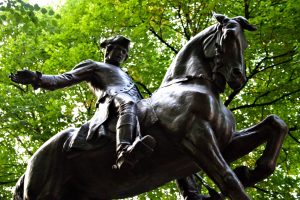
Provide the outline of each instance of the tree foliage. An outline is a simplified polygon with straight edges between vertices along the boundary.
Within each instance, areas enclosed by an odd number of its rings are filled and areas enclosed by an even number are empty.
[[[230,17],[241,15],[257,26],[258,32],[246,33],[249,45],[245,55],[247,72],[247,83],[238,91],[226,90],[222,98],[227,106],[234,112],[239,130],[257,123],[271,113],[279,115],[288,125],[290,129],[278,161],[278,166],[271,178],[246,191],[255,199],[300,199],[300,158],[299,149],[300,145],[299,124],[300,97],[299,38],[300,13],[299,0],[262,0],[258,1],[244,0],[239,1],[159,0],[66,0],[62,6],[56,9],[29,4],[22,0],[6,0],[0,2],[0,67],[1,71],[0,92],[0,199],[10,199],[12,188],[20,175],[24,173],[27,161],[39,146],[56,133],[70,126],[80,126],[93,114],[95,99],[84,83],[68,89],[51,92],[13,84],[8,77],[11,72],[26,68],[49,74],[57,74],[72,69],[75,64],[86,59],[102,60],[103,52],[99,50],[100,41],[112,35],[122,34],[130,38],[133,43],[129,59],[124,67],[139,85],[142,92],[147,96],[158,88],[167,68],[184,43],[200,31],[215,22],[211,17],[212,11],[225,14]],[[178,194],[173,182],[157,190],[135,197],[141,199],[176,199]],[[242,164],[252,167],[263,149],[261,147],[232,166]]]

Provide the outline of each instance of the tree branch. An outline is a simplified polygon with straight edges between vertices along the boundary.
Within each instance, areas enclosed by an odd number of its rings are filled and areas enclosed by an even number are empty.
[[[31,156],[33,155],[33,152],[29,150],[28,149],[24,143],[22,141],[19,136],[14,134],[17,140],[25,150],[27,153],[28,154]]]
[[[156,37],[164,44],[169,48],[176,54],[179,52],[172,46],[165,41],[160,35],[156,33],[154,29],[151,27],[150,26],[149,31],[154,34],[155,38]]]
[[[12,180],[10,181],[0,181],[0,185],[4,185],[14,183],[15,183],[19,180]]]
[[[28,154],[31,156],[33,155],[33,152],[31,152],[21,139],[17,134],[11,131],[9,131],[10,134],[14,136],[21,145],[25,150],[27,153]],[[17,117],[18,119],[18,116]]]
[[[262,97],[266,96],[271,93],[271,91],[267,91],[262,94],[256,97],[254,101],[253,102],[254,104]]]
[[[269,191],[264,189],[257,186],[253,186],[251,187],[257,189],[257,190],[270,195],[275,199],[279,199],[277,197],[277,195],[283,195],[283,194],[276,191]]]
[[[291,57],[290,59],[277,63],[274,64],[264,68],[260,70],[259,69],[263,63],[267,60],[270,60],[279,58],[284,57],[288,55],[292,55],[296,52],[293,50],[292,50],[285,53],[279,55],[268,57],[270,56],[267,56],[262,59],[256,64],[254,69],[252,72],[247,78],[244,84],[238,90],[234,90],[227,98],[224,103],[224,104],[227,108],[231,102],[232,102],[236,95],[238,95],[242,89],[246,86],[250,79],[252,79],[255,75],[268,69],[272,68],[276,66],[290,62],[292,59]]]
[[[243,85],[238,89],[233,91],[227,98],[224,103],[224,104],[227,108],[231,102],[232,102],[236,95],[240,93],[240,92],[246,85],[248,81],[248,78]]]
[[[250,18],[249,5],[249,3],[250,5],[249,0],[244,0],[244,10],[245,18],[248,19]]]
[[[271,66],[268,67],[261,70],[259,70],[259,69],[264,62],[268,60],[271,60],[284,57],[289,55],[291,56],[295,54],[295,50],[292,50],[288,51],[284,53],[278,55],[272,56],[267,56],[262,59],[256,64],[254,69],[250,75],[248,76],[249,80],[251,78],[258,73],[264,71],[265,69],[269,69]],[[273,67],[284,63],[275,63],[277,64],[272,65],[272,67]]]
[[[296,131],[297,129],[297,127],[293,127],[289,129],[288,134],[296,143],[300,144],[300,142],[296,137],[291,134],[292,131]]]
[[[25,93],[27,91],[23,89],[19,84],[12,83],[10,84],[16,87],[16,88],[20,90],[20,91]]]
[[[300,89],[298,89],[298,90],[284,94],[278,98],[268,102],[257,104],[254,103],[240,106],[230,109],[232,111],[240,109],[255,107],[265,106],[273,104],[285,98],[286,97],[296,93],[300,92]]]
[[[135,83],[139,85],[145,90],[147,94],[151,96],[152,94],[152,92],[142,83],[138,81],[135,81]]]
[[[189,35],[188,31],[187,27],[188,29],[188,22],[186,27],[184,24],[184,23],[181,13],[181,6],[179,3],[177,10],[177,14],[180,20],[181,24],[181,25],[183,29],[184,34],[188,41],[190,39],[190,35]]]
[[[270,193],[270,192],[264,189],[260,188],[256,186],[253,186],[253,188],[254,188],[265,193],[271,194]]]
[[[288,59],[284,61],[277,63],[274,64],[269,66],[257,71],[258,72],[254,74],[254,75],[258,73],[262,72],[266,70],[274,67],[279,65],[287,63],[292,61],[292,58]]]

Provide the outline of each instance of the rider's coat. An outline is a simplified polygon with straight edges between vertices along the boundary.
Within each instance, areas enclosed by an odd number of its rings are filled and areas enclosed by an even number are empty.
[[[90,85],[92,90],[97,97],[96,111],[93,117],[79,129],[78,133],[73,136],[70,143],[70,147],[79,148],[86,148],[86,135],[91,134],[98,138],[108,134],[107,133],[104,127],[99,128],[106,120],[109,115],[109,107],[115,96],[121,93],[125,93],[129,94],[133,102],[136,102],[142,98],[137,88],[128,74],[123,71],[120,67],[106,63],[91,61],[93,60],[86,60],[75,66],[73,70],[59,75],[45,75],[38,72],[39,80],[33,88],[42,88],[52,90],[69,86],[85,81]]]

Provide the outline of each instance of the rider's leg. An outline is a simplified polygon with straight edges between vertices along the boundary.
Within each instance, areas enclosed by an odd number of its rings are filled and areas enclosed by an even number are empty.
[[[203,170],[218,186],[224,195],[229,196],[233,200],[248,200],[250,199],[244,190],[243,186],[238,179],[235,174],[230,168],[227,163],[222,156],[217,146],[216,142],[217,142],[213,132],[210,126],[207,122],[203,121],[202,123],[193,123],[193,125],[190,129],[188,133],[183,141],[183,145],[190,155],[194,158],[197,163]]]
[[[116,126],[117,130],[116,143],[117,141],[117,149],[123,148],[121,146],[131,145],[132,141],[135,136],[135,131],[137,122],[136,121],[136,108],[134,102],[130,101],[126,101],[122,100],[119,105],[118,112],[119,114],[117,124]]]
[[[135,136],[136,122],[136,109],[135,104],[129,96],[125,94],[119,94],[115,97],[114,102],[117,108],[118,114],[118,119],[116,129],[116,142],[117,160],[116,164],[119,169],[123,163],[121,163],[125,152],[127,151],[128,147],[132,144],[134,136]]]
[[[241,131],[235,135],[232,141],[226,148],[223,153],[223,155],[227,162],[231,162],[249,153],[262,144],[266,142],[266,146],[264,151],[261,157],[257,160],[255,169],[251,170],[247,167],[239,167],[234,170],[241,181],[245,187],[249,187],[271,175],[275,169],[277,159],[285,137],[287,133],[288,129],[286,124],[278,117],[274,115],[269,116],[260,123],[247,129]]]
[[[126,151],[128,147],[132,144],[133,138],[135,137],[136,121],[135,107],[131,102],[120,105],[122,106],[121,110],[117,124],[116,135],[116,140],[118,159],[122,156],[122,153]]]
[[[136,137],[136,128],[137,124],[136,111],[136,106],[133,100],[129,95],[125,93],[120,93],[115,98],[115,105],[117,106],[119,115],[117,123],[116,135],[117,161],[115,167],[120,169],[121,168],[132,168],[143,156],[148,154],[152,152],[153,144],[153,138],[149,136],[146,136],[137,141],[133,143]]]

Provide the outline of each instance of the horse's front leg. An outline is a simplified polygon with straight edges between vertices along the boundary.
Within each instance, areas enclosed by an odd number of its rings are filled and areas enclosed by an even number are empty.
[[[184,147],[197,163],[203,170],[217,185],[225,196],[229,196],[233,200],[248,200],[250,199],[244,190],[244,188],[235,174],[231,169],[221,154],[218,147],[216,143],[216,139],[213,132],[211,127],[208,122],[204,121],[200,122],[192,123],[192,127],[188,131],[188,133],[182,143]]]
[[[288,127],[280,118],[275,115],[270,115],[260,123],[247,129],[241,131],[235,134],[232,142],[228,145],[223,153],[223,155],[227,162],[231,162],[247,154],[252,151],[257,147],[264,143],[266,143],[265,149],[261,157],[257,160],[255,168],[252,170],[245,166],[239,167],[234,170],[237,175],[242,183],[246,187],[252,186],[258,182],[261,181],[271,175],[274,171],[276,166],[276,162],[285,137],[288,131]]]

